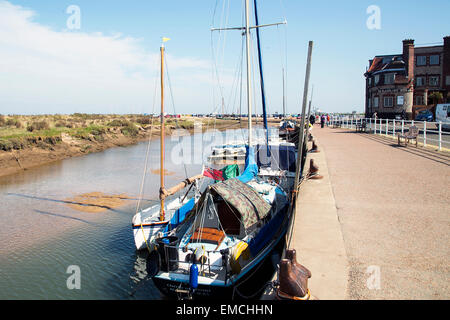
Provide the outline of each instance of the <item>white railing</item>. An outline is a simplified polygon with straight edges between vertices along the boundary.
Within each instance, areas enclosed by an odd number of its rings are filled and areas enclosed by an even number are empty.
[[[424,147],[429,146],[434,146],[438,147],[438,151],[442,151],[444,147],[450,148],[450,131],[443,130],[443,122],[431,122],[408,120],[382,119],[354,117],[344,116],[346,117],[331,117],[331,121],[326,124],[329,126],[338,127],[355,130],[365,122],[365,129],[362,129],[367,133],[376,134],[386,136],[391,136],[396,138],[398,134],[405,134],[411,126],[416,126],[419,130],[418,141],[422,143]]]

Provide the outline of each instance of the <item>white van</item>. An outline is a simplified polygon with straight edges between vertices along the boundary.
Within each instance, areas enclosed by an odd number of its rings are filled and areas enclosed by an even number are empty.
[[[436,120],[435,120],[437,123],[442,122],[442,127],[443,129],[450,130],[450,104],[438,104],[436,107]],[[439,124],[435,124],[438,126],[439,128]]]

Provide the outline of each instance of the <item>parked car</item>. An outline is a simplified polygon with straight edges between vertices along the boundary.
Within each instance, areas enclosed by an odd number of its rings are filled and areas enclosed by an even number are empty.
[[[450,104],[438,104],[436,107],[436,122],[442,122],[442,128],[447,130],[450,129]]]
[[[418,113],[415,119],[417,121],[425,121],[432,122],[434,119],[433,113],[429,110],[423,110]]]

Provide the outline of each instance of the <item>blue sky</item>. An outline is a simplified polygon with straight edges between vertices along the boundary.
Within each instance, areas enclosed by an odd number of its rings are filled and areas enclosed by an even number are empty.
[[[158,101],[154,99],[156,71],[160,38],[166,36],[172,39],[167,45],[168,63],[176,111],[182,113],[205,113],[219,110],[221,100],[212,57],[211,38],[228,112],[237,111],[236,86],[236,67],[239,62],[241,39],[239,32],[233,31],[211,36],[210,26],[236,26],[242,23],[241,0],[106,1],[102,0],[59,1],[43,0],[0,0],[0,114],[18,114],[91,112],[98,113],[132,113],[151,112]],[[314,86],[313,106],[328,112],[364,111],[364,73],[369,59],[378,54],[402,53],[402,39],[413,38],[419,44],[442,42],[443,37],[450,34],[450,22],[446,15],[450,10],[450,1],[354,1],[259,0],[259,17],[262,24],[288,20],[288,26],[261,29],[265,78],[270,112],[282,112],[281,68],[286,68],[288,77],[286,91],[288,112],[300,113],[308,40],[315,41],[311,81]],[[65,12],[70,5],[78,5],[81,11],[81,29],[68,31],[66,22],[70,15]],[[369,30],[365,24],[369,16],[366,11],[371,4],[381,9],[381,30]],[[259,95],[255,107],[260,110]]]

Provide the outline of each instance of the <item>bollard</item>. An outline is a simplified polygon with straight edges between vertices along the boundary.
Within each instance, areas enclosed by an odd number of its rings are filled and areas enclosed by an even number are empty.
[[[314,161],[312,158],[310,161],[310,166],[308,176],[309,180],[310,179],[316,180],[323,179],[323,176],[319,175],[319,167],[315,165]]]
[[[318,153],[321,151],[319,151],[317,146],[314,140],[312,140],[312,149],[308,152],[313,153]]]

